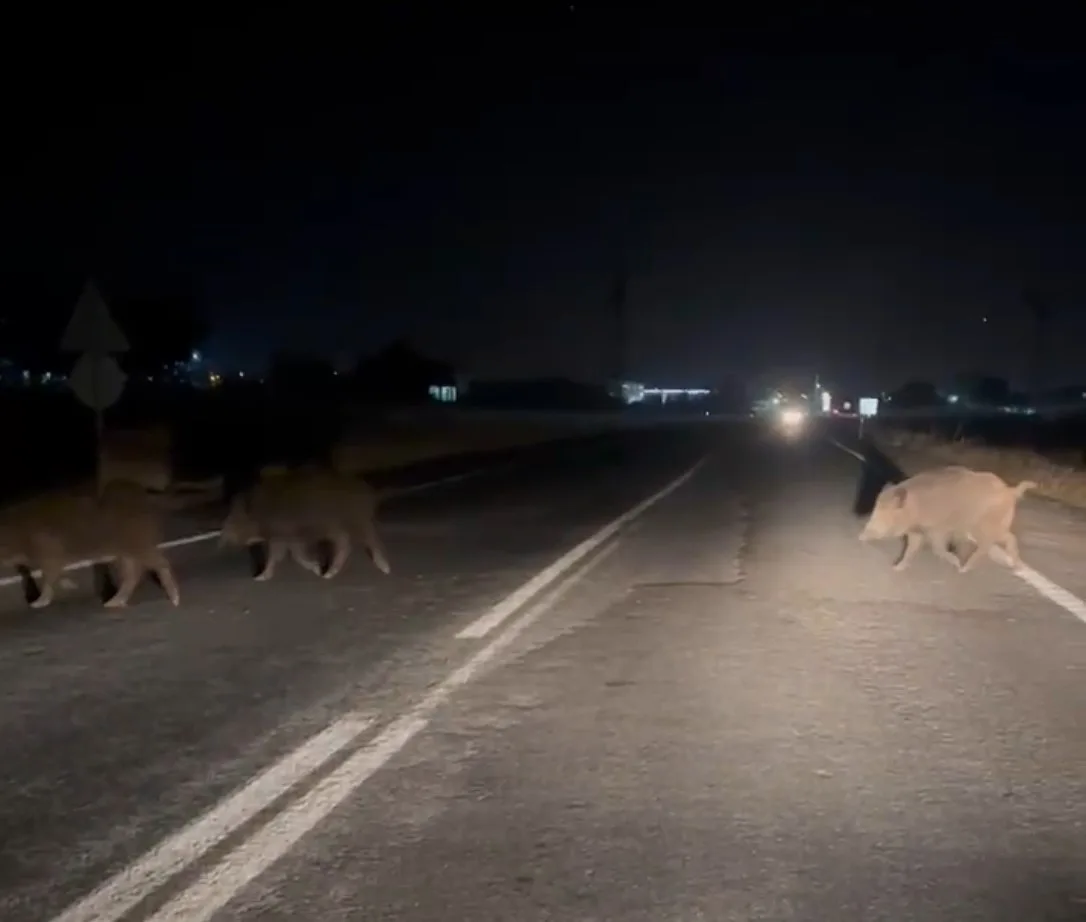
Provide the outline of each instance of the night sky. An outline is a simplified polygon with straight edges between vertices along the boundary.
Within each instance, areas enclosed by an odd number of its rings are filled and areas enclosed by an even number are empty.
[[[1014,378],[1024,373],[1030,318],[1020,295],[1027,286],[1046,294],[1055,310],[1046,377],[1052,384],[1086,377],[1086,60],[977,41],[967,53],[932,53],[869,17],[870,40],[843,41],[840,23],[727,24],[704,13],[696,28],[589,4],[528,4],[518,13],[424,15],[419,5],[399,4],[399,13],[306,23],[264,14],[244,24],[148,21],[75,26],[62,38],[26,37],[27,61],[6,62],[6,75],[21,91],[9,117],[22,165],[8,174],[6,270],[101,279],[102,287],[192,288],[213,308],[217,330],[208,352],[219,365],[252,368],[283,344],[341,357],[371,350],[402,334],[477,376],[555,374],[598,380],[610,371],[611,293],[621,266],[629,271],[629,377],[657,384],[713,384],[730,372],[762,379],[783,372],[812,373],[851,391],[977,369]]]

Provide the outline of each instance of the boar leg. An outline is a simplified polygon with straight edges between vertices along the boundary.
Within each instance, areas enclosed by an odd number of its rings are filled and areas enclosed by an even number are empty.
[[[972,552],[959,564],[959,572],[967,572],[973,569],[983,556],[987,555],[994,542],[989,539],[981,540],[975,539],[975,546]]]
[[[321,574],[321,568],[319,562],[310,555],[303,540],[297,539],[289,543],[289,551],[294,560],[302,567],[306,570],[320,576]]]
[[[51,604],[54,599],[56,586],[63,577],[63,564],[60,557],[51,553],[44,553],[41,558],[40,568],[42,574],[39,586],[39,596],[30,604],[31,608],[38,609],[44,608]]]
[[[390,573],[390,565],[382,542],[377,532],[375,521],[371,517],[362,527],[362,533],[363,541],[374,564],[381,572],[387,575]]]
[[[908,532],[905,537],[905,541],[902,553],[893,566],[894,571],[902,571],[908,566],[923,544],[923,540],[922,536],[914,532]]]
[[[139,583],[142,573],[142,569],[135,558],[126,555],[117,558],[116,566],[120,576],[119,584],[116,593],[103,604],[107,608],[113,609],[126,607]]]
[[[334,549],[333,558],[327,570],[323,575],[327,579],[333,579],[342,569],[350,555],[351,545],[350,537],[347,532],[340,528],[333,530],[330,536]]]
[[[942,532],[934,532],[928,534],[928,541],[934,554],[949,563],[957,569],[961,566],[961,561],[957,555],[950,549],[950,535]]]
[[[253,578],[258,581],[266,581],[272,578],[276,567],[284,558],[288,550],[287,542],[280,538],[269,538],[267,545],[267,550],[265,566],[261,572]]]
[[[1021,561],[1018,543],[1016,537],[1012,532],[1008,531],[1001,541],[1002,546],[1005,550],[1010,558],[1010,564],[1012,569],[1016,569],[1021,566]]]
[[[168,560],[157,546],[147,557],[145,563],[146,567],[154,573],[172,605],[178,607],[180,600],[179,588]]]

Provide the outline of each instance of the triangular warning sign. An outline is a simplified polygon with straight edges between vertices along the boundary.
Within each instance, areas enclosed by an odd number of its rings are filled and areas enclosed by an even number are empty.
[[[129,348],[127,339],[112,317],[94,282],[88,281],[77,303],[61,341],[61,350],[67,352],[103,354],[127,352]]]

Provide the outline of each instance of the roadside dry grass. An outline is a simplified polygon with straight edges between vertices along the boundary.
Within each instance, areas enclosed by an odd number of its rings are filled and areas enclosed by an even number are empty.
[[[359,474],[406,466],[437,458],[521,447],[576,435],[579,430],[552,424],[530,424],[486,421],[482,422],[466,422],[453,425],[406,427],[394,433],[383,433],[368,437],[348,438],[333,450],[333,462],[340,470]]]
[[[950,441],[925,434],[880,427],[872,430],[871,435],[877,447],[906,473],[915,473],[925,469],[952,464],[959,464],[974,469],[994,472],[1011,484],[1027,479],[1039,483],[1036,493],[1078,508],[1086,509],[1086,471],[1069,463],[1061,463],[1026,449],[995,448],[967,441]]]
[[[342,471],[359,475],[403,467],[439,458],[517,448],[591,432],[594,428],[551,420],[525,422],[444,414],[394,420],[377,427],[360,426],[357,434],[345,436],[333,449],[331,461]],[[171,464],[171,433],[165,425],[140,429],[107,432],[99,470],[102,480],[129,480],[155,490],[186,487],[189,483],[176,480]]]

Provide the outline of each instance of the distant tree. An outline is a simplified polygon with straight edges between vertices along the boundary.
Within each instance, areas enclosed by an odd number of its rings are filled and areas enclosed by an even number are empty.
[[[890,402],[893,407],[903,409],[931,407],[937,406],[943,402],[935,386],[930,382],[914,380],[906,383],[890,394]]]
[[[373,355],[360,359],[356,368],[354,378],[356,387],[366,396],[380,402],[402,404],[421,403],[430,399],[429,388],[434,385],[456,385],[455,370],[452,365],[427,356],[416,350],[407,340],[399,339]]]
[[[1004,406],[1009,405],[1011,398],[1011,389],[1008,381],[1004,378],[991,376],[980,376],[976,382],[970,397],[973,402],[987,406]]]
[[[203,347],[210,333],[209,315],[192,296],[182,294],[113,297],[109,291],[102,292],[112,315],[129,341],[130,350],[122,360],[128,372],[154,372],[173,362],[187,359],[192,351]],[[83,282],[58,285],[52,280],[25,277],[16,281],[10,293],[10,300],[0,308],[0,357],[33,372],[67,372],[75,357],[60,351],[60,340],[76,305]]]
[[[1028,373],[1028,387],[1035,400],[1041,389],[1041,371],[1044,359],[1052,314],[1051,300],[1036,289],[1028,289],[1023,292],[1022,297],[1032,321],[1030,359]]]
[[[1004,378],[975,372],[973,373],[956,375],[954,381],[955,392],[965,404],[985,406],[1002,406],[1009,405],[1011,398],[1011,389],[1008,381]]]
[[[132,350],[124,357],[124,365],[130,373],[154,373],[173,363],[187,361],[193,352],[203,349],[212,331],[208,310],[188,295],[173,294],[123,298],[108,302],[112,314],[129,341]]]
[[[542,378],[536,379],[496,380],[475,382],[465,401],[471,405],[508,409],[553,410],[614,410],[624,406],[621,401],[611,396],[604,386],[579,382],[563,378]]]
[[[332,363],[322,357],[287,351],[280,351],[273,355],[269,364],[268,383],[273,392],[283,395],[304,396],[317,394],[328,391],[334,387],[335,372]]]
[[[74,306],[76,293],[59,290],[56,283],[30,274],[5,280],[6,298],[0,309],[0,358],[10,362],[17,367],[36,373],[65,371],[71,366],[71,357],[60,353],[59,344],[67,318]]]
[[[714,392],[708,399],[707,407],[714,409],[718,412],[739,413],[745,413],[751,409],[751,395],[745,383],[735,375],[726,375],[720,381]]]

